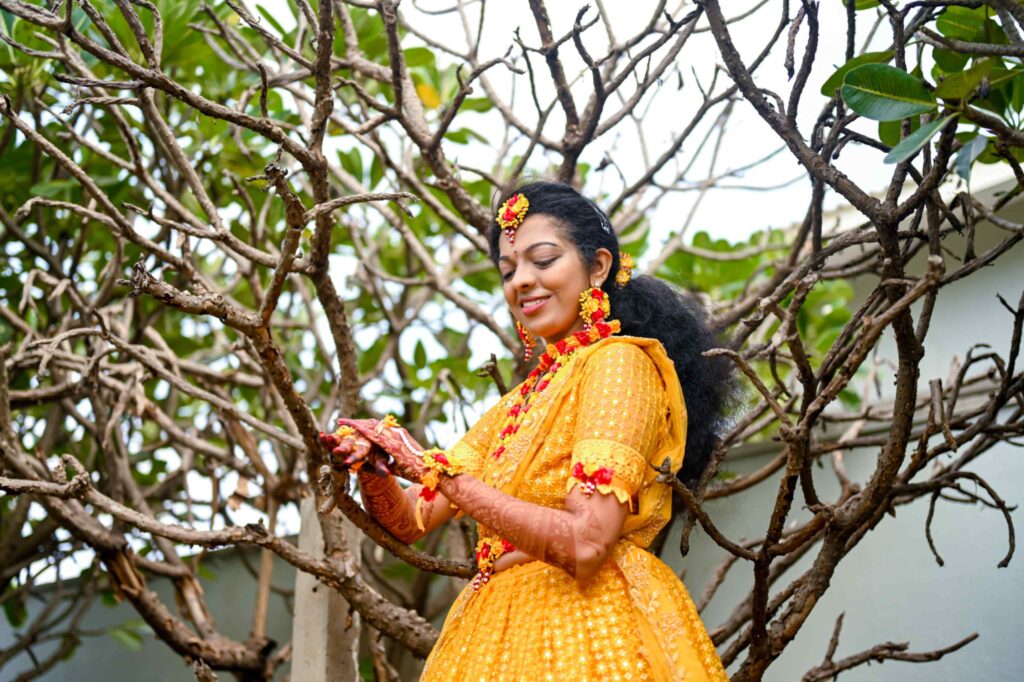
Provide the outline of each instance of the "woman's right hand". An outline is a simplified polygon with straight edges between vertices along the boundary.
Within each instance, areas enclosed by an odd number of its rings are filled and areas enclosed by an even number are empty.
[[[391,457],[390,467],[393,472],[415,483],[419,483],[425,471],[422,458],[422,448],[403,427],[395,425],[385,427],[383,421],[368,419],[356,420],[341,418],[338,423],[355,429],[360,437],[373,443]]]
[[[383,477],[392,474],[388,465],[388,455],[381,447],[357,432],[339,438],[332,434],[322,434],[321,438],[329,450],[332,467],[337,471],[361,471],[364,466],[370,471]]]

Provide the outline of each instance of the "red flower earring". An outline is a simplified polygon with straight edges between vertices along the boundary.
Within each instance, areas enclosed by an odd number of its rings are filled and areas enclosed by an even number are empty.
[[[584,322],[583,331],[589,331],[592,327],[597,326],[601,329],[603,338],[604,330],[607,326],[607,322],[610,318],[610,306],[607,295],[599,288],[595,286],[582,293],[580,297],[580,316]]]
[[[520,321],[516,320],[516,328],[520,339],[524,346],[524,361],[529,363],[532,359],[534,350],[536,343],[535,337],[524,327]]]

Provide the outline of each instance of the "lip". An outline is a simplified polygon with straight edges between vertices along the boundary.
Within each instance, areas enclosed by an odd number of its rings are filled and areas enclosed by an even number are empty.
[[[539,310],[550,298],[550,295],[543,297],[533,297],[522,300],[520,304],[523,314],[528,315],[532,314]]]

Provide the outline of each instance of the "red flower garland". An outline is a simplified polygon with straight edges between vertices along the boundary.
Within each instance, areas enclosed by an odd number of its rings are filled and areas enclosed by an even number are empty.
[[[620,323],[614,320],[609,323],[603,322],[604,313],[600,311],[592,318],[596,321],[589,329],[577,332],[553,344],[549,344],[539,359],[538,365],[530,373],[520,389],[508,411],[499,435],[499,444],[490,455],[497,459],[505,452],[509,439],[518,432],[522,420],[530,408],[535,395],[544,392],[558,371],[565,365],[573,352],[620,331]],[[598,289],[593,289],[591,294],[598,302],[605,295]]]

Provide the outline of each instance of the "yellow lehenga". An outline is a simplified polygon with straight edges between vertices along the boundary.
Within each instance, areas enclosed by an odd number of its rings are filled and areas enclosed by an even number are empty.
[[[600,493],[614,494],[631,507],[617,544],[595,577],[581,584],[563,570],[536,560],[497,573],[478,592],[468,585],[457,598],[423,670],[422,680],[460,681],[465,680],[727,680],[725,672],[684,585],[670,569],[645,549],[670,519],[671,492],[648,464],[659,464],[668,456],[676,470],[681,465],[686,433],[686,413],[677,374],[659,341],[635,337],[611,337],[575,352],[522,420],[521,427],[498,459],[489,456],[516,389],[505,396],[452,448],[452,454],[472,463],[468,472],[493,487],[532,503],[562,510],[567,492],[579,482],[570,474],[579,462],[588,475],[603,466],[615,472],[611,484],[598,486]]]

